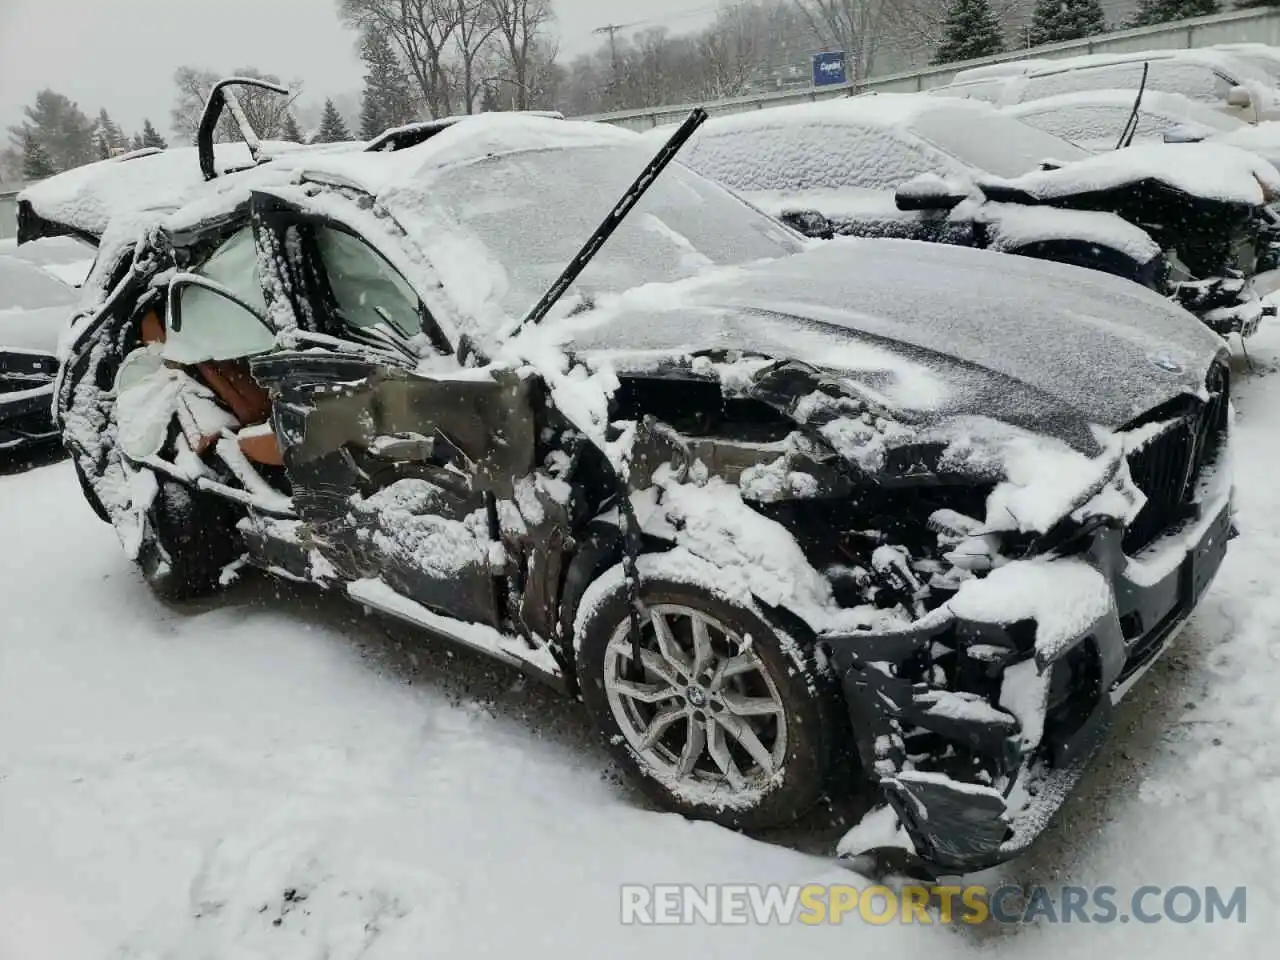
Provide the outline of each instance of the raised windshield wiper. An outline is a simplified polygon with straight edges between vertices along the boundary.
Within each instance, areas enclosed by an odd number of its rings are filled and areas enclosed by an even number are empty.
[[[705,109],[696,108],[655,155],[571,261],[560,276],[511,333],[516,334],[526,327],[541,322],[583,271],[611,235],[681,148],[708,117]]]
[[[1150,65],[1149,61],[1143,63],[1142,77],[1131,113],[1115,149],[1118,150],[1129,147],[1132,143],[1139,124],[1139,114],[1147,82]]]

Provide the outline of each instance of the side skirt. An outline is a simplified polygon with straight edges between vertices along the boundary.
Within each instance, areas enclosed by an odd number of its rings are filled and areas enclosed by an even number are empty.
[[[348,583],[346,589],[350,598],[359,604],[408,623],[482,653],[513,667],[565,694],[569,693],[568,683],[560,667],[547,648],[530,649],[524,639],[514,635],[508,636],[486,625],[461,622],[434,612],[395,591],[380,579],[364,579]]]

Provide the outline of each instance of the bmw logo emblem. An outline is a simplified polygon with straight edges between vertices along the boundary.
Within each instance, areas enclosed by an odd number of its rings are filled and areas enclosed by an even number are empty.
[[[1157,354],[1149,357],[1150,361],[1156,366],[1168,372],[1177,374],[1184,371],[1183,365],[1166,354]]]

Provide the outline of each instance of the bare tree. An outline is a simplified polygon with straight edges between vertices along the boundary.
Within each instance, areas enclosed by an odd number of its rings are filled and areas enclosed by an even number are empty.
[[[230,74],[220,74],[213,71],[184,66],[175,70],[174,81],[178,92],[170,114],[171,126],[181,141],[194,142],[206,102],[215,84],[227,76],[251,77],[280,84],[279,78],[250,67],[241,68]],[[282,133],[286,116],[293,100],[268,90],[252,87],[240,87],[236,92],[249,122],[259,137],[266,139],[279,137]],[[239,131],[229,113],[225,112],[214,135],[216,140],[223,142],[239,139]],[[301,91],[301,81],[294,81],[290,90],[294,97]]]
[[[518,111],[532,108],[533,90],[537,89],[531,71],[538,65],[532,60],[540,34],[554,16],[549,0],[487,0],[496,22],[497,33],[507,74],[506,80],[514,87],[513,102]],[[554,63],[554,53],[550,59]]]
[[[449,116],[452,107],[451,85],[447,60],[452,51],[452,38],[458,24],[453,9],[459,0],[338,0],[340,16],[350,26],[362,29],[381,29],[394,44],[401,55],[421,94],[422,102],[433,117]]]
[[[450,0],[450,13],[455,22],[453,30],[454,48],[458,61],[453,69],[455,80],[453,85],[461,100],[463,112],[470,114],[474,112],[479,92],[478,74],[483,77],[484,71],[478,71],[482,56],[490,40],[499,30],[498,22],[492,4],[487,0]]]
[[[726,98],[745,93],[752,74],[757,68],[766,39],[761,7],[754,3],[738,2],[720,9],[712,26],[697,38],[698,52],[705,65],[705,76],[698,95],[713,98]]]
[[[875,55],[883,38],[882,32],[885,10],[894,0],[794,0],[797,5],[809,20],[814,30],[824,42],[844,51],[851,64],[851,80],[857,84],[873,70]]]

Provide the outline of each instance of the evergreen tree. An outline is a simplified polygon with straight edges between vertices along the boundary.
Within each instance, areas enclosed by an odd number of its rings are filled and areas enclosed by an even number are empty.
[[[1214,14],[1220,12],[1220,0],[1139,0],[1138,8],[1123,25],[1127,27],[1147,26],[1176,21],[1188,18]]]
[[[1002,52],[1004,48],[1003,37],[998,23],[991,10],[988,0],[953,0],[944,27],[944,38],[933,58],[933,64],[941,64],[988,56]]]
[[[362,97],[360,120],[360,138],[367,141],[374,139],[387,128],[384,124],[382,118],[382,112],[375,96],[367,88]]]
[[[284,119],[281,124],[281,136],[284,140],[299,143],[305,143],[305,138],[293,113],[290,111],[285,113]]]
[[[36,136],[29,131],[22,136],[22,174],[25,180],[37,180],[53,175],[56,170],[47,152]]]
[[[351,140],[352,138],[344,121],[337,109],[332,99],[327,99],[324,106],[320,128],[313,140],[316,143],[332,143]]]
[[[100,154],[105,157],[110,157],[115,150],[126,148],[128,141],[120,128],[110,117],[107,110],[102,108],[95,123],[97,134],[97,141]]]
[[[144,119],[144,127],[139,139],[143,147],[149,147],[161,149],[167,149],[167,143],[152,124],[149,119]]]
[[[1105,19],[1100,0],[1037,0],[1033,15],[1029,40],[1033,46],[1083,38],[1104,32],[1106,28]]]
[[[361,40],[361,56],[366,68],[360,123],[360,136],[369,141],[386,130],[410,123],[416,118],[410,81],[385,33],[376,29],[367,29]]]
[[[137,151],[145,148],[146,144],[143,135],[139,133],[134,135],[130,147],[131,151]]]
[[[46,88],[38,93],[34,104],[24,109],[25,119],[21,125],[9,129],[15,146],[25,146],[25,135],[31,133],[57,172],[98,160],[99,150],[94,123],[68,97]]]

